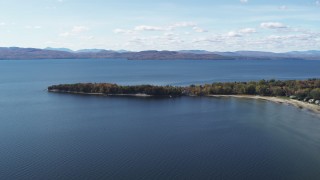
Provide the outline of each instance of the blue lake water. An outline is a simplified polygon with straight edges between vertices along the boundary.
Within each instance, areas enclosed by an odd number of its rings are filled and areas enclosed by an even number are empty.
[[[46,93],[46,87],[53,84],[84,82],[111,82],[121,84],[129,84],[184,85],[210,83],[220,81],[241,81],[267,79],[303,79],[320,77],[320,61],[136,61],[114,60],[30,60],[26,61],[0,61],[0,179],[154,179],[320,179],[320,117],[307,111],[284,105],[258,100],[250,100],[230,98],[187,97],[179,98],[141,98],[80,96]]]

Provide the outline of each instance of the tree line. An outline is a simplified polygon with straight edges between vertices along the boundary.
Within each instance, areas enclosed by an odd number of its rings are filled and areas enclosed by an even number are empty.
[[[70,84],[54,85],[49,87],[48,90],[51,91],[71,92],[84,93],[96,93],[109,95],[126,94],[144,94],[158,96],[181,96],[182,94],[183,88],[181,87],[167,86],[156,86],[148,85],[126,86],[121,86],[116,84],[102,83],[80,83],[76,84]]]
[[[284,81],[276,80],[265,80],[246,82],[234,82],[216,83],[201,85],[193,85],[185,87],[167,86],[140,85],[132,86],[121,86],[116,84],[102,83],[87,83],[69,84],[55,85],[48,88],[49,91],[72,92],[91,93],[112,94],[144,94],[158,96],[195,96],[218,95],[249,95],[272,96],[293,96],[296,98],[301,100],[307,98],[320,99],[320,79],[309,79],[307,80],[288,80]]]

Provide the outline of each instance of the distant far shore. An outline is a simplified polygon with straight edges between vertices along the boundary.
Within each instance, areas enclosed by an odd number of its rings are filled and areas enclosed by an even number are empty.
[[[267,52],[257,51],[246,51],[224,52],[213,52],[201,50],[192,50],[170,51],[165,51],[149,50],[137,52],[128,51],[122,50],[123,51],[118,51],[99,49],[88,49],[76,51],[73,51],[69,49],[61,48],[48,48],[44,49],[30,48],[8,47],[0,47],[0,60],[6,60],[49,59],[116,59],[139,60],[320,60],[320,51],[316,50],[304,51],[297,51],[282,53]]]

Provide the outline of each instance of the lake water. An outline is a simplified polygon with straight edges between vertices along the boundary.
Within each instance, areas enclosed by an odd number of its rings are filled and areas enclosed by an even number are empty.
[[[130,84],[183,85],[208,83],[220,81],[241,81],[267,79],[302,79],[320,77],[320,61],[136,61],[114,60],[29,60],[27,61],[0,61],[0,179],[122,179],[295,179],[320,179],[320,117],[307,111],[284,105],[258,100],[250,100],[230,98],[189,97],[177,98],[146,98],[79,96],[47,93],[45,89],[51,84],[86,82],[110,82],[122,84]]]

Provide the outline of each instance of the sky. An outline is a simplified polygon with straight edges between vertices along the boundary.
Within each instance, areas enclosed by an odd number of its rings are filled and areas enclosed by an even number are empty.
[[[75,50],[96,48],[101,49],[141,51],[142,50],[187,50],[232,51],[246,50],[279,52],[313,50],[320,50],[320,0],[212,0],[101,0],[0,0],[0,47],[26,47],[43,48],[50,47],[59,48],[63,47]]]

